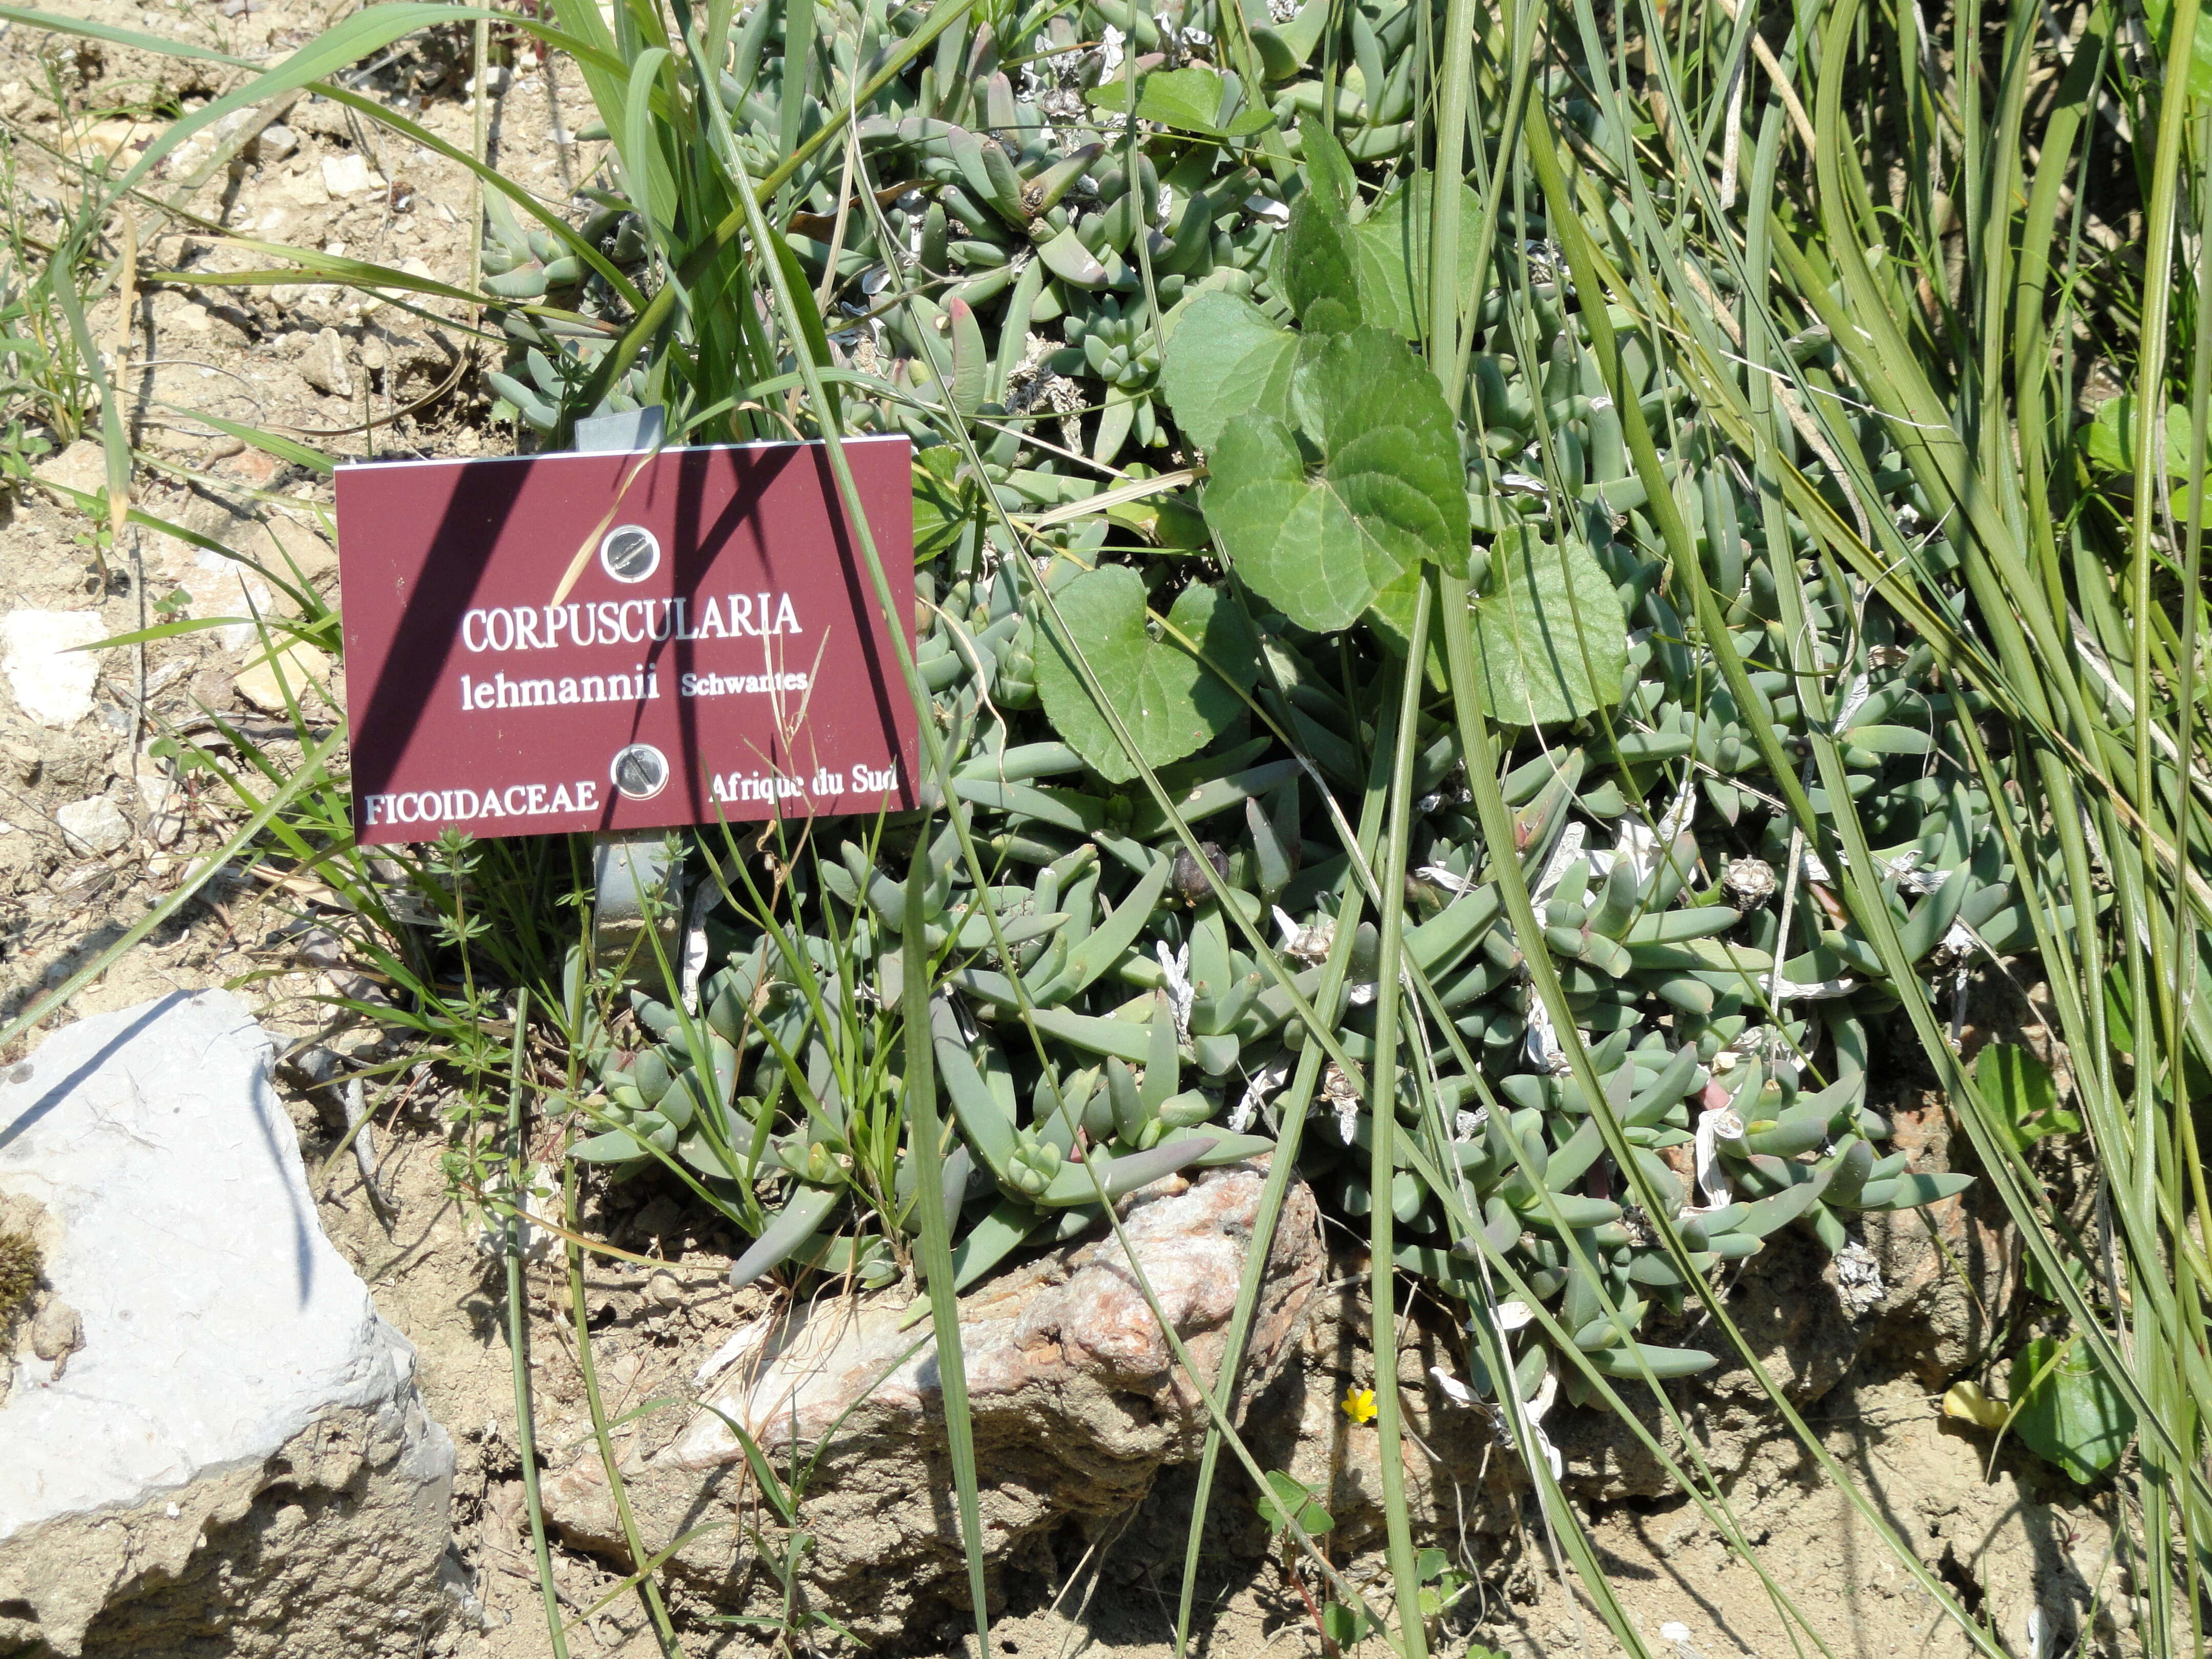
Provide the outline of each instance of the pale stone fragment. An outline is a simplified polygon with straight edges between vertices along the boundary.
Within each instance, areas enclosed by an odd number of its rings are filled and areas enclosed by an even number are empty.
[[[0,1206],[35,1215],[45,1297],[15,1355],[0,1427],[0,1650],[80,1655],[94,1626],[102,1654],[196,1652],[210,1629],[237,1659],[305,1654],[329,1659],[410,1652],[439,1607],[454,1451],[416,1392],[411,1346],[379,1317],[366,1287],[322,1232],[290,1120],[270,1086],[272,1042],[228,991],[170,996],[70,1026],[0,1077]]]
[[[0,664],[17,706],[32,719],[52,728],[66,729],[92,713],[99,665],[96,655],[79,648],[105,637],[110,632],[97,612],[23,610],[11,612],[0,620]]]

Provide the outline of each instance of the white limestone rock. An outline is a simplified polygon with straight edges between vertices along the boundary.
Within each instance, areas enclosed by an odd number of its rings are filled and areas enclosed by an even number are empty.
[[[372,171],[366,157],[356,152],[347,152],[323,157],[319,165],[323,188],[332,199],[366,192],[381,181]]]
[[[112,799],[104,794],[64,805],[55,811],[56,821],[64,832],[65,842],[71,851],[101,855],[118,849],[128,842],[133,832],[130,823]]]
[[[10,1383],[0,1411],[0,1651],[164,1655],[209,1649],[249,1659],[283,1653],[329,1659],[409,1655],[440,1610],[439,1566],[449,1540],[452,1442],[426,1414],[414,1384],[412,1346],[378,1316],[366,1287],[322,1232],[290,1122],[269,1085],[272,1044],[233,995],[176,994],[70,1026],[0,1077],[0,1206],[35,1215],[46,1264],[39,1319],[20,1322]]]
[[[18,610],[0,619],[0,664],[17,706],[30,718],[50,728],[66,729],[92,713],[98,669],[97,657],[77,648],[106,636],[110,631],[96,612]]]
[[[320,330],[301,358],[300,369],[302,379],[314,390],[330,396],[349,398],[355,387],[346,360],[344,343],[333,327]]]

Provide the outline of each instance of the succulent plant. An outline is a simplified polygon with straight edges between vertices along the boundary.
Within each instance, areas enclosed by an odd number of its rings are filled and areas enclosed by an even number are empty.
[[[576,404],[586,377],[609,343],[585,316],[610,310],[613,292],[577,253],[563,250],[544,229],[524,229],[502,197],[488,191],[482,260],[485,290],[517,305],[491,313],[511,343],[505,368],[486,373],[486,382],[514,414],[542,434],[553,432],[564,406]],[[634,273],[643,270],[648,250],[641,222],[621,198],[593,189],[584,193],[595,208],[578,228],[579,239],[597,247],[618,268]],[[646,390],[642,372],[634,369],[594,407],[577,410],[583,415],[637,407]]]
[[[593,1047],[602,1131],[575,1153],[626,1170],[672,1163],[757,1231],[738,1278],[791,1264],[889,1279],[917,1222],[896,1126],[902,939],[917,929],[935,968],[928,1040],[950,1134],[945,1180],[964,1285],[1026,1243],[1073,1236],[1109,1197],[1175,1170],[1272,1147],[1348,868],[1346,833],[1425,564],[1466,574],[1481,692],[1510,759],[1501,781],[1542,941],[1515,939],[1447,721],[1419,731],[1405,945],[1411,1002],[1390,1192],[1371,1189],[1374,1111],[1334,1061],[1310,1102],[1300,1165],[1350,1215],[1391,1206],[1401,1264],[1482,1304],[1479,1257],[1507,1258],[1601,1373],[1686,1375],[1711,1359],[1633,1334],[1688,1289],[1638,1191],[1662,1204],[1698,1273],[1721,1273],[1793,1224],[1836,1250],[1863,1213],[1930,1203],[1965,1180],[1908,1171],[1868,1099],[1870,1039],[1899,995],[1788,811],[1772,758],[1826,811],[1808,739],[1834,734],[1908,956],[1931,975],[2031,935],[1990,804],[1950,732],[1972,705],[1748,478],[1632,318],[1621,338],[1626,394],[1667,437],[1662,477],[1750,676],[1741,701],[1688,618],[1572,287],[1534,213],[1502,228],[1471,344],[1476,397],[1450,410],[1415,349],[1426,314],[1431,178],[1413,166],[1411,8],[1344,9],[1332,137],[1315,61],[1332,13],[1317,0],[1251,32],[1264,85],[1213,59],[1211,3],[1141,15],[1091,3],[953,31],[855,130],[858,183],[825,166],[793,185],[781,226],[857,391],[848,416],[915,436],[921,669],[988,883],[974,887],[948,830],[921,852],[935,874],[918,911],[898,875],[917,852],[911,823],[820,828],[771,906],[745,895],[717,915],[696,1016],[647,999]],[[722,89],[741,148],[763,161],[842,98],[887,37],[880,13],[860,16],[794,117],[764,7],[738,29]],[[601,338],[519,309],[501,393],[544,430],[571,414]],[[617,310],[606,280],[495,222],[485,266],[520,300],[554,294],[588,319]],[[1362,926],[1339,1006],[1315,1009],[1334,1054],[1371,1061],[1378,937]],[[1604,1094],[1584,1099],[1528,982],[1523,951],[1552,957]],[[1206,471],[1205,485],[1079,508],[1133,453]],[[608,259],[646,262],[651,238],[623,196],[601,193],[585,228]],[[1083,454],[1042,442],[1024,389],[1048,375],[1071,387]],[[1203,848],[1198,860],[1141,787],[1086,672]],[[1872,423],[1865,458],[1900,515],[1928,507]],[[1810,641],[1784,636],[1777,562],[1796,560]],[[1593,1113],[1618,1121],[1636,1170],[1615,1167]],[[1034,521],[1020,557],[999,514]],[[972,452],[946,440],[951,421],[974,417]]]

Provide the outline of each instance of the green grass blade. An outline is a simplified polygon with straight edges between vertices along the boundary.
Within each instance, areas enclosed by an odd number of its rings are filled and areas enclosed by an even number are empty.
[[[1379,1464],[1390,1565],[1397,1600],[1399,1650],[1407,1659],[1420,1659],[1426,1651],[1426,1636],[1419,1603],[1419,1581],[1407,1498],[1398,1374],[1398,1325],[1393,1189],[1396,1170],[1399,1018],[1404,906],[1413,804],[1412,778],[1434,592],[1431,580],[1419,586],[1402,671],[1389,792],[1390,811],[1382,883],[1379,963],[1375,1029],[1375,1060],[1368,1096],[1371,1135],[1370,1188],[1370,1310]],[[1454,296],[1448,291],[1438,303],[1449,309]]]
[[[519,1209],[509,1212],[502,1229],[510,1355],[515,1397],[517,1439],[536,1572],[554,1659],[567,1659],[565,1633],[553,1577],[544,1512],[539,1487],[529,1357],[528,1310],[522,1238],[523,1219]],[[524,1127],[529,994],[526,988],[518,992],[514,1012],[507,1119],[506,1174],[509,1192],[522,1193],[528,1185]]]

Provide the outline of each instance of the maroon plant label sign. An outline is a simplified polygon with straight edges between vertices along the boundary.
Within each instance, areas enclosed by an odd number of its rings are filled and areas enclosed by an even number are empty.
[[[912,808],[916,750],[915,714],[860,549],[818,443],[671,449],[653,456],[599,453],[341,467],[336,483],[357,836],[365,843],[425,841],[450,828],[481,836],[623,830]],[[909,443],[893,436],[848,441],[845,450],[909,642],[914,610]]]

